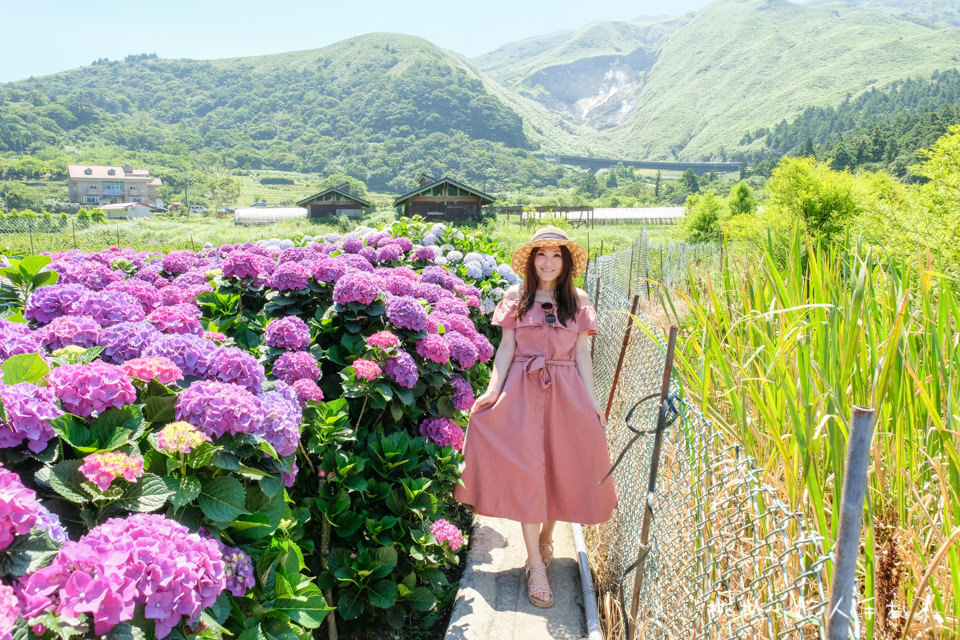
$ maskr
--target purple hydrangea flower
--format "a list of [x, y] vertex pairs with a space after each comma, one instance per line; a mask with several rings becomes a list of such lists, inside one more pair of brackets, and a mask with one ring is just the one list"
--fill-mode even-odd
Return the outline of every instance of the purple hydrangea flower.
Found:
[[450, 347], [444, 338], [436, 334], [428, 334], [427, 337], [417, 342], [416, 349], [418, 354], [425, 359], [430, 360], [438, 364], [444, 364], [448, 362], [450, 358]]
[[377, 260], [377, 250], [372, 247], [366, 246], [356, 253], [367, 261], [371, 263]]
[[40, 352], [44, 347], [44, 331], [32, 331], [25, 323], [14, 323], [0, 318], [0, 361], [19, 354]]
[[358, 238], [354, 237], [344, 238], [342, 245], [343, 251], [348, 253], [355, 254], [359, 252], [363, 247], [363, 242]]
[[278, 258], [278, 263], [281, 264], [288, 262], [306, 263], [313, 259], [314, 255], [313, 249], [309, 247], [294, 247], [282, 250]]
[[303, 290], [309, 288], [309, 279], [311, 274], [307, 268], [297, 262], [285, 262], [277, 266], [272, 275], [270, 281], [270, 286], [275, 289], [280, 290]]
[[96, 345], [98, 340], [101, 327], [91, 316], [62, 316], [54, 319], [40, 331], [43, 343], [53, 351], [71, 345], [88, 348]]
[[244, 387], [254, 393], [260, 393], [263, 384], [266, 380], [263, 365], [253, 356], [244, 350], [233, 347], [225, 347], [217, 350], [211, 357], [212, 372], [222, 382], [234, 383]]
[[98, 291], [103, 289], [112, 282], [122, 279], [123, 273], [115, 272], [105, 265], [99, 262], [90, 260], [82, 260], [77, 262], [61, 261], [50, 262], [49, 268], [57, 272], [60, 276], [58, 282], [62, 284], [80, 284], [92, 290]]
[[18, 475], [0, 466], [0, 550], [4, 549], [10, 545], [16, 536], [28, 534], [37, 521], [37, 514], [40, 508], [35, 492], [25, 487], [20, 480]]
[[122, 368], [99, 361], [94, 361], [88, 364], [66, 364], [56, 368], [48, 374], [47, 380], [66, 411], [82, 417], [89, 417], [95, 413], [100, 414], [111, 408], [120, 408], [136, 401], [136, 394], [130, 378]]
[[375, 270], [370, 261], [361, 255], [355, 254], [342, 254], [336, 257], [348, 266], [348, 267], [362, 271], [371, 273]]
[[210, 607], [226, 586], [223, 556], [216, 541], [190, 533], [186, 527], [162, 515], [137, 513], [122, 519], [114, 518], [91, 530], [77, 542], [68, 542], [61, 547], [51, 565], [22, 577], [20, 594], [23, 601], [23, 614], [26, 620], [52, 610], [64, 618], [92, 615], [95, 635], [102, 636], [119, 623], [131, 620], [139, 606], [146, 618], [155, 620], [156, 638], [164, 639], [182, 619], [194, 619], [206, 608]]
[[384, 371], [388, 377], [401, 386], [408, 388], [413, 388], [416, 384], [419, 378], [419, 372], [413, 359], [408, 353], [398, 348], [397, 357], [386, 360], [384, 367]]
[[379, 262], [386, 262], [399, 260], [403, 252], [398, 244], [392, 243], [381, 246], [376, 252], [375, 258]]
[[295, 395], [293, 401], [285, 397], [280, 393], [275, 391], [262, 394], [260, 398], [264, 416], [258, 434], [271, 444], [280, 456], [287, 456], [295, 453], [300, 439], [299, 429], [302, 421], [302, 412]]
[[433, 283], [423, 282], [418, 282], [413, 285], [413, 295], [429, 302], [436, 302], [450, 294], [441, 286]]
[[249, 250], [232, 251], [224, 261], [221, 268], [225, 277], [241, 279], [252, 279], [255, 284], [262, 284], [273, 271], [275, 267], [273, 260]]
[[399, 245], [401, 251], [405, 253], [410, 251], [413, 247], [413, 242], [408, 238], [402, 236], [393, 239], [393, 243], [394, 242]]
[[429, 246], [421, 246], [414, 252], [413, 257], [414, 259], [428, 262], [433, 262], [436, 256], [436, 252], [434, 248]]
[[224, 561], [225, 587], [236, 597], [243, 597], [247, 591], [256, 585], [253, 563], [249, 555], [238, 548], [226, 546], [220, 543], [220, 548]]
[[142, 306], [145, 312], [148, 313], [160, 305], [160, 292], [156, 287], [149, 283], [136, 279], [128, 279], [111, 283], [106, 287], [105, 291], [121, 291], [133, 296]]
[[168, 358], [176, 364], [186, 377], [206, 377], [215, 371], [213, 360], [215, 354], [219, 347], [213, 342], [202, 337], [185, 334], [159, 334], [150, 339], [142, 351], [142, 357], [162, 356]]
[[371, 274], [355, 270], [345, 273], [336, 283], [333, 294], [333, 298], [336, 303], [343, 305], [353, 302], [358, 302], [365, 305], [371, 304], [381, 293], [383, 284], [381, 279]]
[[310, 344], [310, 331], [308, 325], [297, 316], [287, 316], [272, 321], [267, 326], [265, 333], [265, 343], [269, 346], [281, 349], [292, 350], [306, 350]]
[[198, 258], [194, 253], [188, 250], [178, 250], [170, 253], [161, 260], [162, 270], [171, 274], [182, 274], [188, 272], [197, 262]]
[[462, 284], [461, 280], [449, 272], [446, 268], [439, 266], [431, 266], [423, 269], [421, 274], [422, 282], [437, 284], [448, 290], [453, 290], [458, 284]]
[[106, 362], [118, 365], [126, 361], [141, 357], [142, 351], [151, 339], [162, 334], [155, 326], [147, 321], [116, 324], [101, 331], [98, 338], [98, 345], [105, 347], [100, 356]]
[[68, 537], [64, 529], [58, 516], [54, 513], [50, 511], [40, 503], [37, 513], [37, 520], [35, 527], [41, 529], [46, 532], [50, 539], [61, 544], [67, 541]]
[[171, 286], [167, 286], [158, 290], [159, 298], [159, 304], [155, 305], [154, 309], [165, 306], [173, 306], [191, 301], [187, 298], [187, 292], [185, 288]]
[[397, 296], [391, 298], [386, 305], [386, 314], [387, 318], [394, 326], [407, 329], [414, 331], [419, 331], [426, 328], [426, 323], [427, 315], [421, 304], [416, 298], [409, 296]]
[[273, 373], [274, 377], [288, 384], [300, 379], [318, 380], [321, 374], [320, 369], [315, 358], [307, 352], [301, 351], [288, 351], [279, 356], [273, 364]]
[[455, 314], [469, 317], [469, 309], [467, 304], [463, 301], [459, 299], [451, 297], [446, 297], [436, 302], [432, 307], [435, 312]]
[[494, 356], [494, 348], [488, 339], [484, 335], [478, 333], [469, 337], [477, 350], [479, 362], [487, 362]]
[[394, 295], [405, 296], [413, 295], [413, 282], [402, 276], [389, 274], [383, 277], [384, 283], [384, 288], [390, 293]]
[[476, 329], [471, 320], [463, 316], [456, 314], [432, 313], [431, 316], [437, 323], [442, 324], [445, 330], [458, 332], [466, 336], [471, 336], [476, 334]]
[[185, 304], [159, 307], [149, 314], [146, 319], [156, 326], [161, 332], [171, 334], [185, 334], [202, 336], [204, 330], [199, 318], [198, 308]]
[[0, 385], [0, 402], [6, 415], [6, 420], [0, 418], [0, 448], [18, 447], [25, 440], [29, 449], [35, 453], [43, 451], [55, 434], [49, 422], [64, 414], [56, 405], [56, 397], [51, 389], [24, 382], [7, 386]]
[[131, 295], [121, 291], [103, 290], [85, 295], [79, 303], [79, 315], [90, 316], [102, 326], [109, 326], [123, 322], [136, 322], [144, 320], [145, 314], [142, 305]]
[[23, 314], [25, 319], [42, 324], [47, 324], [55, 318], [65, 315], [70, 315], [74, 313], [76, 304], [91, 290], [79, 284], [56, 284], [40, 287], [31, 293], [26, 302]]
[[213, 437], [218, 438], [228, 433], [232, 435], [243, 433], [255, 434], [260, 431], [263, 418], [263, 410], [261, 402], [256, 396], [243, 387], [233, 384], [214, 381], [196, 381], [179, 395], [175, 407], [177, 419], [188, 422]]
[[350, 268], [347, 263], [337, 258], [322, 257], [317, 259], [311, 263], [310, 268], [312, 275], [317, 282], [332, 283], [340, 279]]
[[464, 432], [456, 423], [449, 419], [444, 417], [438, 417], [424, 419], [420, 425], [420, 434], [426, 436], [432, 441], [440, 446], [450, 446], [458, 451], [462, 449], [464, 441]]
[[450, 381], [451, 386], [453, 387], [454, 391], [451, 397], [454, 408], [461, 411], [471, 409], [475, 400], [473, 388], [467, 380], [461, 376], [453, 376]]
[[324, 398], [323, 393], [315, 381], [307, 379], [300, 379], [294, 381], [291, 386], [295, 393], [298, 401], [301, 407], [305, 406], [309, 402], [321, 402]]
[[450, 357], [464, 369], [471, 367], [477, 362], [479, 355], [476, 347], [470, 339], [463, 335], [455, 331], [448, 331], [441, 336], [445, 339], [450, 347]]

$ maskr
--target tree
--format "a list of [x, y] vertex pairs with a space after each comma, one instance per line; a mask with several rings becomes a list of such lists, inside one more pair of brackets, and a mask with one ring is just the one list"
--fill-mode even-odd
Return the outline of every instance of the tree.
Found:
[[614, 171], [610, 171], [606, 183], [606, 187], [609, 189], [616, 189], [619, 185], [616, 173]]
[[854, 167], [856, 163], [853, 157], [841, 139], [834, 147], [831, 153], [830, 168], [840, 171]]
[[692, 169], [688, 169], [683, 172], [680, 179], [680, 183], [685, 190], [690, 194], [699, 193], [700, 189], [699, 183], [696, 175]]
[[721, 241], [723, 237], [723, 231], [720, 222], [725, 213], [723, 200], [714, 191], [710, 190], [702, 194], [691, 194], [686, 201], [686, 210], [683, 224], [687, 242], [694, 243], [708, 243]]
[[731, 213], [734, 216], [742, 214], [755, 212], [758, 202], [755, 192], [746, 182], [742, 180], [732, 188], [727, 200], [727, 203]]
[[816, 157], [816, 154], [812, 138], [813, 137], [807, 136], [803, 143], [798, 150], [797, 155], [800, 157]]
[[662, 189], [662, 173], [659, 169], [656, 174], [655, 182], [654, 187], [654, 193], [655, 201], [658, 205], [660, 202], [661, 195]]
[[845, 224], [861, 211], [855, 197], [853, 186], [854, 176], [846, 172], [832, 171], [828, 165], [811, 158], [795, 158], [785, 157], [774, 171], [766, 187], [770, 206], [802, 220], [814, 240], [831, 241], [841, 232]]
[[587, 170], [581, 177], [576, 190], [576, 193], [586, 197], [595, 197], [599, 195], [600, 191], [600, 187], [594, 172]]

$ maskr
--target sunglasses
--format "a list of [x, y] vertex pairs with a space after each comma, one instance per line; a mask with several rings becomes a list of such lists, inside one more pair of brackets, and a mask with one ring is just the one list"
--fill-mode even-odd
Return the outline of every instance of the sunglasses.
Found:
[[544, 302], [540, 304], [542, 309], [547, 312], [545, 318], [545, 322], [549, 325], [553, 325], [557, 322], [557, 318], [553, 311], [553, 303], [549, 302]]

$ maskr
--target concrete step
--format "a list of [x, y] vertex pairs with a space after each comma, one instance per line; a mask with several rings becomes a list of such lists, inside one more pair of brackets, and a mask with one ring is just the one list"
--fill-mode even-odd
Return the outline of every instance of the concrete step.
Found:
[[569, 523], [558, 523], [554, 533], [555, 557], [547, 573], [554, 596], [554, 606], [546, 610], [530, 604], [523, 568], [526, 558], [520, 524], [512, 521], [476, 515], [467, 562], [445, 640], [580, 640], [587, 637], [577, 557]]

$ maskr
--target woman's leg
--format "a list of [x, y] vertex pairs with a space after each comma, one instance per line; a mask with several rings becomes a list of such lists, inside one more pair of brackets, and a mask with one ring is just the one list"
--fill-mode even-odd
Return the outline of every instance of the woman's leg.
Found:
[[554, 529], [557, 522], [556, 520], [549, 520], [542, 524], [539, 534], [539, 544], [547, 544], [552, 543]]
[[549, 587], [539, 549], [539, 539], [541, 528], [541, 523], [521, 523], [525, 547], [527, 552], [528, 559], [526, 565], [528, 580], [528, 587], [530, 598], [543, 602], [552, 604], [552, 594]]

